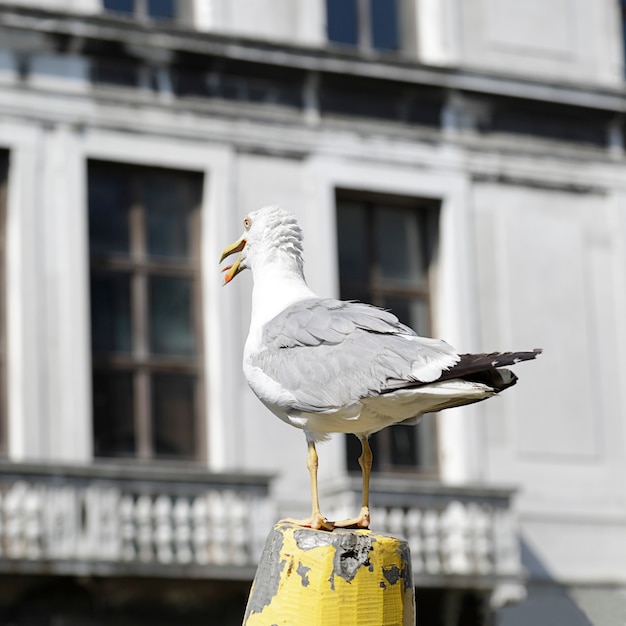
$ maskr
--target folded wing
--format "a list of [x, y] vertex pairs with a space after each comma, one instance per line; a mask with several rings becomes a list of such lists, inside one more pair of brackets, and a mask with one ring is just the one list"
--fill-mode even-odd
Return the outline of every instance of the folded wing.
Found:
[[259, 368], [282, 388], [288, 390], [296, 400], [292, 408], [299, 411], [324, 412], [351, 405], [364, 398], [371, 397], [402, 386], [423, 384], [439, 379], [444, 372], [456, 364], [460, 358], [451, 346], [440, 340], [420, 337], [387, 311], [365, 304], [328, 299], [310, 299], [293, 304], [266, 325], [263, 332], [262, 350], [250, 356], [250, 365]]

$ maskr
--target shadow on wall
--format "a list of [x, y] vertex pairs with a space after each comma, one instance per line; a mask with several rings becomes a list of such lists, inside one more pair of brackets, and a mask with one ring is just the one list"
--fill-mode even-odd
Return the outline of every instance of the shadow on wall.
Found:
[[[497, 626], [594, 626], [594, 624], [575, 602], [567, 588], [556, 581], [537, 555], [533, 551], [522, 537], [521, 542], [521, 549], [522, 563], [529, 577], [529, 581], [527, 585], [528, 596], [526, 600], [518, 604], [499, 610], [497, 614]], [[606, 622], [598, 626], [613, 626]]]
[[215, 624], [222, 626], [240, 626], [250, 586], [249, 581], [221, 581], [182, 579], [165, 579], [130, 577], [80, 577], [56, 575], [47, 576], [9, 575], [0, 575], [0, 626], [180, 626], [204, 626]]

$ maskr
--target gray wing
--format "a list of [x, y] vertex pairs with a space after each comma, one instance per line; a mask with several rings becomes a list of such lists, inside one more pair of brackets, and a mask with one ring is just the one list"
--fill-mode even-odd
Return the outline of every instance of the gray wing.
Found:
[[264, 373], [293, 394], [297, 400], [296, 410], [319, 412], [350, 405], [364, 398], [417, 382], [430, 382], [440, 377], [443, 370], [455, 364], [459, 358], [453, 348], [443, 341], [420, 337], [410, 328], [400, 323], [393, 314], [366, 304], [328, 299], [312, 299], [295, 303], [265, 325], [263, 332], [263, 349], [251, 357], [250, 364], [260, 368]]

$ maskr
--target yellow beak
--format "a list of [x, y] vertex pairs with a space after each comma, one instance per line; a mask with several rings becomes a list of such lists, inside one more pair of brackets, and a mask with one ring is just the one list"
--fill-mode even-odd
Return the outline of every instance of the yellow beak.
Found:
[[[244, 237], [225, 248], [222, 253], [220, 259], [220, 263], [229, 256], [235, 253], [242, 251], [247, 242]], [[225, 285], [231, 281], [242, 269], [240, 266], [241, 264], [241, 258], [238, 258], [234, 264], [225, 267], [221, 271], [226, 272], [223, 283]]]

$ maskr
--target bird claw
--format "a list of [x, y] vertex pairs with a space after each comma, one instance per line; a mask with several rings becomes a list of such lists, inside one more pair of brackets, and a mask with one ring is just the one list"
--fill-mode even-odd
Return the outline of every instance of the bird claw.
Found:
[[304, 527], [305, 528], [310, 528], [314, 530], [321, 530], [332, 531], [336, 525], [319, 514], [317, 515], [313, 515], [309, 518], [303, 519], [286, 518], [279, 521], [279, 523], [289, 523]]
[[322, 530], [331, 531], [335, 528], [350, 529], [369, 529], [370, 521], [370, 512], [368, 507], [362, 507], [358, 517], [337, 521], [330, 521], [319, 514], [313, 514], [310, 518], [302, 519], [287, 518], [281, 519], [279, 523], [289, 523], [315, 530]]
[[354, 518], [332, 522], [335, 528], [353, 528], [368, 529], [370, 524], [370, 513], [368, 507], [363, 507], [360, 512], [359, 516]]

